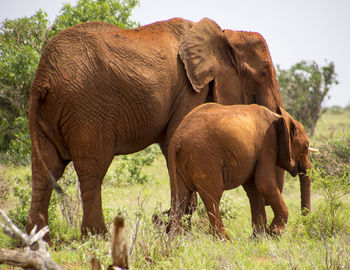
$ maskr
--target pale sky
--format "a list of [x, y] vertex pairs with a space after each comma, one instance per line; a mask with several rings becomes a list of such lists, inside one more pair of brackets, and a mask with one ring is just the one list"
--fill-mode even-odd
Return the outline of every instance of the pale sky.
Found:
[[[261, 33], [267, 41], [274, 64], [279, 65], [283, 68], [287, 68], [299, 61], [304, 60], [310, 61], [314, 60], [321, 66], [325, 65], [325, 61], [334, 61], [339, 83], [330, 92], [330, 100], [325, 101], [327, 106], [336, 105], [345, 106], [350, 104], [350, 74], [348, 64], [350, 60], [350, 0], [247, 0], [243, 1], [225, 0], [140, 0], [140, 5], [134, 9], [132, 19], [142, 25], [175, 17], [180, 17], [198, 22], [203, 16], [213, 19], [224, 29], [252, 31]], [[41, 8], [48, 13], [51, 23], [59, 13], [63, 2], [75, 3], [77, 0], [0, 0], [0, 22], [6, 18], [14, 18], [33, 15], [35, 11]]]

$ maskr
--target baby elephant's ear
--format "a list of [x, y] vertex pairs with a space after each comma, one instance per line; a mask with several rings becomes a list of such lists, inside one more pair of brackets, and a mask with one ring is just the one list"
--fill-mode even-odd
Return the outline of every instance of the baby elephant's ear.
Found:
[[287, 170], [287, 171], [291, 171], [295, 164], [295, 160], [294, 156], [292, 152], [292, 143], [296, 134], [296, 127], [293, 120], [289, 114], [282, 108], [278, 107], [277, 111], [282, 117], [278, 120], [277, 124], [278, 154], [277, 161], [277, 165]]

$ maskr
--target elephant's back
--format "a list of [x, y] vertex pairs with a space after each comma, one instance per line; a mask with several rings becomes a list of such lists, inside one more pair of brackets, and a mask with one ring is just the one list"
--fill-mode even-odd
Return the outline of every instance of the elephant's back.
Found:
[[[139, 27], [132, 29], [124, 29], [109, 23], [96, 21], [81, 23], [66, 29], [60, 32], [51, 39], [43, 52], [46, 53], [54, 48], [58, 51], [61, 46], [69, 50], [65, 50], [60, 53], [72, 53], [71, 48], [76, 46], [81, 43], [85, 45], [93, 44], [98, 46], [107, 42], [108, 47], [112, 49], [118, 46], [118, 42], [122, 44], [126, 42], [131, 46], [134, 44], [140, 47], [145, 43], [152, 49], [155, 49], [163, 43], [168, 44], [171, 40], [173, 46], [174, 40], [180, 41], [185, 32], [192, 28], [193, 22], [180, 18], [175, 18], [165, 21], [161, 21]], [[151, 43], [153, 40], [154, 44]]]
[[[52, 89], [67, 82], [81, 82], [97, 76], [96, 72], [100, 71], [111, 76], [120, 78], [120, 84], [126, 84], [135, 78], [135, 83], [142, 82], [141, 87], [145, 86], [151, 88], [156, 89], [155, 84], [161, 84], [165, 88], [172, 87], [166, 84], [174, 84], [160, 74], [171, 74], [176, 72], [178, 48], [184, 33], [192, 26], [192, 22], [177, 18], [167, 21], [159, 22], [133, 29], [122, 29], [112, 24], [101, 22], [90, 22], [82, 23], [64, 30], [56, 35], [47, 45], [42, 55], [40, 63], [41, 69], [49, 79]], [[78, 87], [75, 89], [84, 89]]]
[[263, 135], [259, 133], [266, 117], [271, 112], [265, 107], [258, 105], [234, 105], [228, 106], [215, 103], [207, 103], [197, 107], [190, 112], [183, 120], [176, 131], [176, 136], [182, 138], [178, 140], [186, 141], [203, 140], [211, 141], [216, 140], [226, 142], [230, 140], [243, 141], [257, 141], [257, 139]]

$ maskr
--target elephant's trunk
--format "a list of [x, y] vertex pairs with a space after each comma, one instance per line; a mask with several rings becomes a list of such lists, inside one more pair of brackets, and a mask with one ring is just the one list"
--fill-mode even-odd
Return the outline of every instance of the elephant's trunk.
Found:
[[309, 177], [305, 174], [300, 174], [299, 177], [300, 181], [301, 199], [301, 206], [302, 214], [304, 215], [308, 214], [311, 210], [311, 181]]

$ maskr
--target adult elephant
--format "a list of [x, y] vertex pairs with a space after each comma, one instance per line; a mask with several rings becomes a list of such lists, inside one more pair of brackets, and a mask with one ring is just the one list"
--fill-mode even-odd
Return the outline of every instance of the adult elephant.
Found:
[[[29, 120], [32, 143], [32, 200], [26, 227], [28, 233], [35, 224], [40, 228], [48, 224], [48, 206], [53, 186], [47, 178], [57, 181], [62, 175], [67, 164], [72, 160], [79, 179], [83, 205], [82, 233], [89, 231], [100, 233], [106, 232], [101, 203], [101, 185], [105, 174], [114, 156], [136, 152], [157, 141], [165, 155], [170, 139], [179, 123], [190, 110], [200, 104], [210, 101], [226, 104], [244, 104], [257, 103], [265, 106], [274, 111], [282, 105], [278, 83], [267, 45], [260, 34], [227, 30], [222, 31], [214, 21], [206, 18], [197, 23], [178, 18], [166, 21], [159, 22], [131, 30], [120, 29], [113, 25], [100, 22], [91, 22], [80, 24], [60, 32], [48, 43], [42, 55], [30, 92]], [[277, 169], [281, 178], [283, 180], [283, 171]]]

